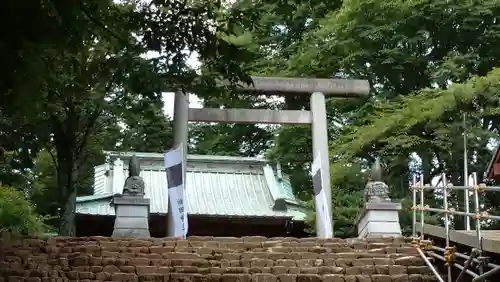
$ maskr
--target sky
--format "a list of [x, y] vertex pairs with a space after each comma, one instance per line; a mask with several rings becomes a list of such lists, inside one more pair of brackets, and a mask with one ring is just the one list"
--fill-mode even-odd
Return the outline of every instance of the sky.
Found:
[[[164, 92], [163, 94], [162, 92], [162, 97], [164, 104], [164, 112], [168, 117], [173, 118], [174, 102], [175, 98], [174, 100], [175, 93], [173, 92]], [[189, 94], [189, 107], [192, 108], [201, 108], [203, 107], [202, 102], [202, 100], [197, 97], [197, 96], [193, 94]]]

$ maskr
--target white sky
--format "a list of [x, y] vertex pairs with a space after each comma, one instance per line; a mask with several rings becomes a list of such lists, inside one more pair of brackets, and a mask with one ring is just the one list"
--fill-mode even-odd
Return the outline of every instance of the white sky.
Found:
[[[174, 100], [175, 93], [171, 92], [164, 92], [163, 94], [162, 92], [162, 97], [164, 104], [164, 112], [170, 119], [173, 118], [174, 104]], [[202, 102], [202, 100], [197, 97], [197, 96], [193, 94], [189, 94], [189, 107], [192, 108], [201, 108], [203, 107]]]

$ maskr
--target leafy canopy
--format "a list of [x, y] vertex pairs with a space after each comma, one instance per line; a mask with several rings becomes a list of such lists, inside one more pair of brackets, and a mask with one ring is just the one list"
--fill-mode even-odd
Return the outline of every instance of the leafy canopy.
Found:
[[47, 231], [47, 227], [44, 222], [44, 218], [37, 214], [32, 204], [26, 199], [22, 192], [14, 188], [4, 186], [0, 186], [0, 234], [7, 233], [21, 235], [39, 235]]

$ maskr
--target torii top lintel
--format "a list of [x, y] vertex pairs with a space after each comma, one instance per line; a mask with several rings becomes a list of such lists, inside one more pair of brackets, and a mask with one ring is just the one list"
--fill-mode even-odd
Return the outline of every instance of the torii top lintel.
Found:
[[263, 92], [284, 94], [288, 93], [300, 94], [298, 93], [309, 94], [316, 92], [321, 92], [326, 95], [341, 97], [366, 96], [369, 94], [370, 88], [368, 80], [342, 79], [327, 79], [305, 78], [264, 77], [258, 76], [252, 76], [253, 85], [248, 85], [244, 83], [240, 83], [241, 89], [247, 92]]

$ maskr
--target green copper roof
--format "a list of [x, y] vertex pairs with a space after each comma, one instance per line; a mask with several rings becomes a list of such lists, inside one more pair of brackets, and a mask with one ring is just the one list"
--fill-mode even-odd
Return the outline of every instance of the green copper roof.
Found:
[[[188, 160], [186, 186], [186, 199], [189, 214], [198, 215], [262, 217], [289, 217], [298, 220], [304, 220], [305, 216], [299, 203], [293, 194], [288, 176], [283, 175], [274, 169], [263, 158], [251, 158], [212, 156], [188, 155]], [[151, 201], [151, 213], [166, 214], [168, 209], [168, 197], [166, 191], [166, 177], [163, 166], [163, 154], [147, 153], [135, 153], [141, 163], [141, 173], [146, 185], [145, 194]], [[112, 184], [114, 172], [106, 172], [113, 169], [113, 165], [97, 166], [95, 172], [94, 196], [77, 197], [77, 213], [86, 214], [114, 215], [114, 210], [110, 205], [110, 200], [113, 193], [112, 187], [118, 185], [123, 188], [123, 183]], [[119, 158], [124, 162], [123, 173], [128, 176], [127, 165], [128, 160], [134, 153], [125, 153], [107, 152], [112, 160]], [[279, 204], [283, 200], [285, 205]]]

